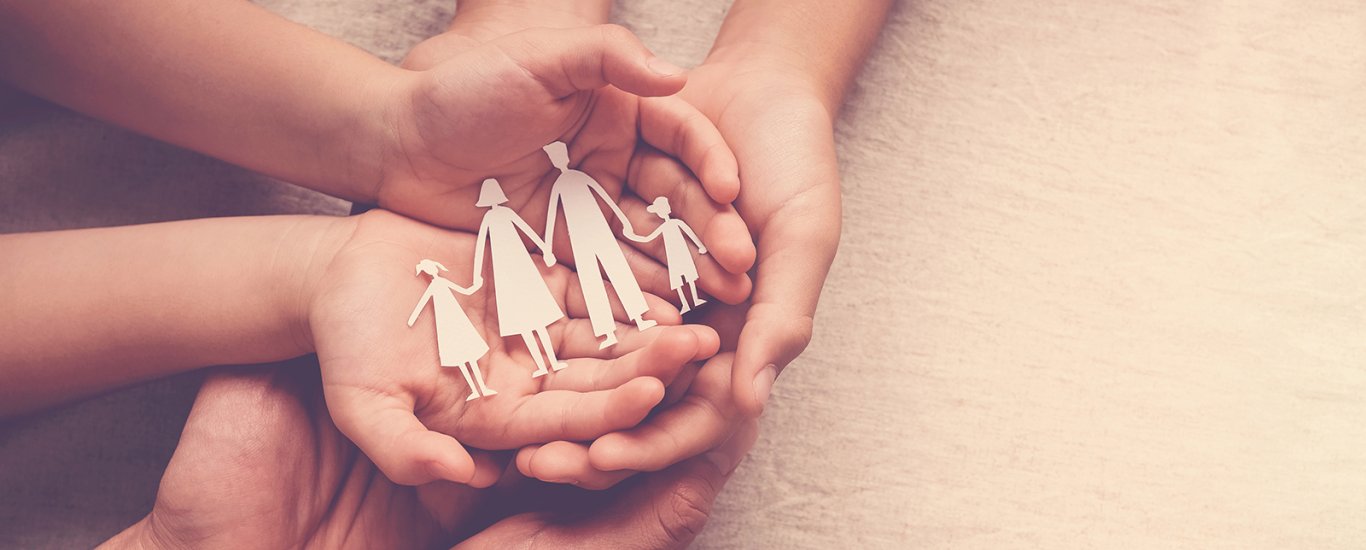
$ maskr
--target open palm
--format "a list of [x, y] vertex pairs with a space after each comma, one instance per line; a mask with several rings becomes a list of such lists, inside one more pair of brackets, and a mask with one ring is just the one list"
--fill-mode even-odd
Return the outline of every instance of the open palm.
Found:
[[[489, 351], [480, 361], [487, 383], [498, 395], [467, 401], [470, 390], [457, 368], [440, 368], [432, 315], [422, 315], [411, 329], [405, 322], [428, 283], [414, 274], [413, 268], [421, 259], [433, 259], [453, 269], [452, 280], [462, 285], [474, 254], [474, 239], [469, 234], [439, 229], [380, 210], [354, 217], [354, 229], [323, 269], [310, 314], [311, 331], [320, 361], [327, 405], [339, 429], [353, 440], [393, 481], [414, 485], [438, 479], [468, 483], [474, 474], [474, 465], [461, 443], [485, 449], [508, 449], [555, 440], [587, 440], [638, 424], [664, 396], [664, 387], [689, 363], [715, 354], [720, 343], [713, 330], [701, 326], [663, 327], [643, 333], [624, 329], [620, 345], [600, 352], [570, 270], [560, 267], [543, 269], [544, 281], [570, 319], [552, 324], [548, 333], [569, 368], [537, 379], [531, 376], [534, 362], [520, 337], [499, 338], [493, 292], [489, 286], [461, 302], [466, 314], [488, 343]], [[677, 324], [678, 316], [661, 301], [652, 297], [660, 324]]]

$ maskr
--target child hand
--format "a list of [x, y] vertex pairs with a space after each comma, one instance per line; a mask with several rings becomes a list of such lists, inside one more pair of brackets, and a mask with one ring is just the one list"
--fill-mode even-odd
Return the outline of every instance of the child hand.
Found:
[[[394, 482], [413, 485], [441, 479], [464, 483], [473, 478], [474, 464], [460, 443], [496, 450], [555, 440], [587, 440], [638, 424], [663, 397], [665, 387], [687, 363], [715, 354], [720, 342], [713, 330], [695, 325], [633, 334], [612, 350], [600, 351], [590, 328], [582, 300], [570, 292], [570, 271], [564, 267], [543, 271], [547, 284], [571, 319], [553, 324], [548, 331], [571, 368], [533, 380], [533, 361], [520, 338], [500, 339], [490, 289], [460, 305], [491, 348], [479, 362], [495, 395], [466, 402], [471, 391], [456, 368], [440, 367], [431, 313], [426, 311], [411, 330], [403, 322], [429, 282], [414, 275], [412, 268], [420, 258], [434, 258], [451, 267], [457, 285], [474, 254], [471, 235], [438, 229], [381, 210], [338, 222], [339, 227], [310, 270], [319, 284], [309, 293], [309, 330], [320, 362], [326, 403], [337, 426]], [[661, 324], [678, 323], [678, 316], [657, 297], [652, 302]]]

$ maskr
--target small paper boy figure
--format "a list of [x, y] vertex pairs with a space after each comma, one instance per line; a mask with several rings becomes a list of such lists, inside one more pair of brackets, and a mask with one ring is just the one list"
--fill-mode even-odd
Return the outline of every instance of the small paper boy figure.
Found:
[[473, 392], [465, 400], [470, 401], [480, 397], [480, 392], [485, 397], [498, 394], [487, 387], [477, 361], [488, 352], [489, 347], [465, 313], [451, 291], [455, 291], [465, 295], [471, 295], [473, 290], [458, 285], [439, 276], [439, 271], [448, 271], [442, 264], [425, 258], [416, 265], [417, 274], [427, 274], [432, 280], [407, 322], [411, 328], [429, 301], [433, 304], [440, 363], [442, 367], [458, 367]]
[[681, 312], [686, 313], [691, 309], [682, 289], [685, 282], [693, 295], [693, 306], [699, 306], [706, 303], [698, 294], [695, 283], [698, 278], [697, 270], [687, 243], [684, 239], [685, 234], [696, 246], [699, 254], [707, 254], [707, 250], [693, 230], [682, 220], [670, 217], [671, 211], [667, 198], [662, 196], [657, 198], [645, 209], [649, 212], [657, 214], [664, 222], [647, 236], [635, 240], [639, 242], [649, 242], [662, 235], [664, 241], [667, 265], [671, 288], [677, 290], [680, 300]]

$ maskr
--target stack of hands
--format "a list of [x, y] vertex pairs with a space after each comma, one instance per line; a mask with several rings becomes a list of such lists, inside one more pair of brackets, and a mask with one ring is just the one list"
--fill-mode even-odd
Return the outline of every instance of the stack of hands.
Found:
[[[128, 383], [208, 365], [265, 363], [316, 353], [319, 367], [239, 368], [214, 372], [204, 384], [150, 514], [111, 541], [110, 546], [278, 547], [589, 546], [670, 547], [685, 544], [700, 530], [715, 496], [757, 438], [757, 422], [777, 375], [810, 340], [815, 305], [838, 242], [840, 211], [832, 119], [889, 3], [788, 10], [786, 2], [737, 0], [706, 63], [689, 72], [662, 61], [626, 29], [604, 24], [610, 2], [462, 2], [448, 32], [420, 43], [398, 68], [245, 3], [130, 1], [91, 5], [0, 2], [0, 78], [20, 89], [150, 135], [378, 209], [346, 218], [294, 216], [202, 220], [120, 228], [4, 236], [0, 297], [14, 308], [0, 319], [0, 331], [18, 342], [0, 363], [0, 414], [15, 414]], [[718, 300], [684, 320], [666, 300], [650, 297], [653, 331], [623, 330], [620, 344], [599, 351], [562, 242], [550, 244], [562, 263], [542, 272], [569, 319], [550, 327], [560, 358], [576, 367], [538, 379], [528, 378], [526, 348], [492, 338], [484, 369], [498, 396], [469, 402], [461, 376], [434, 364], [436, 342], [402, 323], [424, 284], [409, 271], [416, 259], [435, 258], [462, 273], [482, 214], [474, 205], [482, 179], [496, 177], [523, 220], [545, 220], [548, 186], [557, 173], [540, 148], [554, 140], [567, 143], [576, 167], [599, 180], [638, 228], [656, 224], [644, 208], [652, 197], [665, 196], [710, 250], [697, 264], [702, 291]], [[671, 297], [662, 245], [624, 242], [632, 268], [648, 294]], [[491, 293], [464, 307], [474, 325], [496, 335]], [[82, 265], [80, 272], [52, 273], [52, 265]], [[84, 29], [72, 39], [51, 39], [71, 28]], [[60, 292], [85, 285], [99, 293]]]

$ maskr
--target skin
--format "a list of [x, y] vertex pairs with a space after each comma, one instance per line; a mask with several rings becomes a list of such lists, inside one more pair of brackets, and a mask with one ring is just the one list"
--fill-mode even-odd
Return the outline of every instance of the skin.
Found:
[[[474, 242], [469, 234], [440, 229], [383, 211], [345, 218], [295, 216], [208, 219], [136, 226], [0, 236], [0, 256], [25, 259], [0, 266], [0, 297], [9, 307], [0, 322], [0, 333], [12, 335], [0, 364], [0, 412], [13, 414], [139, 380], [168, 375], [204, 365], [262, 363], [316, 353], [321, 366], [324, 393], [333, 422], [394, 482], [415, 485], [439, 479], [467, 483], [475, 476], [475, 463], [460, 442], [486, 449], [508, 449], [560, 439], [585, 440], [637, 425], [664, 396], [664, 387], [688, 364], [715, 354], [719, 342], [713, 330], [701, 326], [667, 327], [623, 337], [622, 343], [606, 352], [597, 350], [582, 301], [570, 298], [571, 271], [560, 266], [541, 273], [569, 319], [552, 325], [550, 334], [570, 368], [539, 379], [530, 378], [531, 359], [520, 339], [492, 339], [481, 363], [498, 396], [466, 403], [469, 390], [457, 370], [439, 368], [432, 317], [425, 316], [411, 329], [404, 323], [427, 284], [410, 270], [420, 259], [431, 258], [468, 273]], [[482, 292], [463, 302], [466, 314], [484, 335], [497, 335], [491, 292]], [[677, 324], [677, 313], [655, 297], [661, 324]], [[81, 265], [84, 269], [48, 269], [55, 265]], [[88, 273], [101, 274], [93, 288]]]
[[[458, 542], [461, 549], [598, 547], [609, 548], [680, 548], [686, 546], [705, 524], [713, 501], [757, 435], [752, 422], [718, 450], [602, 494], [508, 477], [489, 490], [442, 482], [413, 487], [394, 484], [379, 472], [327, 419], [315, 370], [302, 366], [288, 369], [242, 368], [217, 372], [204, 382], [160, 487], [151, 513], [106, 543], [101, 548], [240, 548], [243, 541], [268, 548], [446, 548]], [[483, 466], [475, 485], [486, 486], [496, 481], [501, 469]]]
[[[568, 143], [574, 164], [619, 191], [642, 143], [680, 159], [700, 181], [706, 195], [689, 215], [714, 219], [717, 256], [711, 292], [731, 303], [747, 297], [754, 246], [742, 237], [744, 224], [729, 205], [738, 193], [737, 163], [712, 123], [689, 104], [671, 96], [686, 84], [685, 71], [656, 58], [626, 29], [611, 25], [527, 30], [486, 39], [464, 38], [439, 47], [416, 49], [402, 67], [393, 67], [352, 46], [288, 21], [250, 3], [227, 0], [34, 3], [20, 0], [0, 0], [0, 80], [31, 94], [154, 137], [349, 200], [371, 204], [440, 226], [474, 231], [482, 214], [474, 205], [481, 180], [496, 176], [525, 220], [544, 219], [544, 212], [530, 212], [546, 202], [540, 186], [554, 175], [540, 147], [557, 140]], [[666, 182], [650, 192], [665, 193], [678, 182]]]
[[[591, 443], [562, 441], [521, 450], [517, 464], [527, 476], [587, 486], [607, 486], [640, 471], [656, 471], [727, 441], [740, 418], [760, 415], [777, 376], [810, 342], [818, 298], [837, 246], [840, 230], [839, 176], [833, 136], [834, 122], [846, 89], [856, 75], [891, 6], [891, 0], [849, 3], [736, 0], [705, 63], [690, 72], [689, 82], [680, 95], [714, 122], [738, 160], [743, 187], [734, 205], [758, 245], [753, 290], [747, 301], [728, 307], [711, 306], [698, 313], [723, 336], [723, 348], [736, 353], [709, 362], [690, 387], [677, 383], [669, 390], [671, 407], [646, 426], [605, 436]], [[583, 8], [572, 13], [545, 9], [536, 2], [485, 2], [464, 21], [459, 13], [451, 30], [487, 37], [515, 31], [525, 24], [554, 26], [548, 19], [560, 18], [560, 25], [600, 23], [607, 12], [600, 2], [586, 0], [572, 4]], [[663, 153], [643, 151], [626, 176], [632, 187], [653, 187], [656, 181], [685, 181], [687, 168]], [[642, 210], [630, 211], [634, 226], [645, 229], [659, 223]], [[678, 210], [697, 195], [684, 191], [669, 198]], [[636, 247], [651, 258], [663, 259], [662, 245]], [[708, 276], [699, 257], [699, 272], [704, 285]], [[686, 215], [682, 217], [695, 228], [700, 226]], [[667, 296], [658, 286], [646, 289]], [[704, 229], [703, 241], [711, 245]]]

